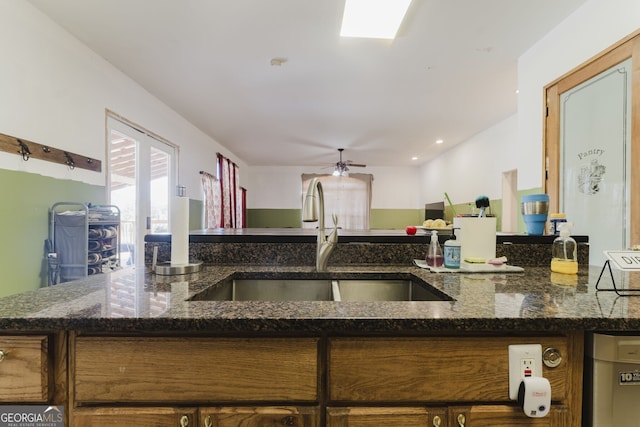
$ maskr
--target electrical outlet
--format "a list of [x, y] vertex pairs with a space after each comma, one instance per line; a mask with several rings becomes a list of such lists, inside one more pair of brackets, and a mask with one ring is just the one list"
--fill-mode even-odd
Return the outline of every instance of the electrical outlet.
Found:
[[520, 363], [520, 367], [521, 373], [520, 375], [521, 379], [525, 377], [527, 377], [538, 376], [533, 374], [535, 369], [535, 359], [530, 357], [526, 358], [521, 359]]
[[527, 344], [525, 345], [509, 345], [508, 351], [509, 357], [509, 398], [513, 400], [517, 400], [519, 386], [522, 380], [526, 377], [542, 377], [542, 348], [540, 344]]

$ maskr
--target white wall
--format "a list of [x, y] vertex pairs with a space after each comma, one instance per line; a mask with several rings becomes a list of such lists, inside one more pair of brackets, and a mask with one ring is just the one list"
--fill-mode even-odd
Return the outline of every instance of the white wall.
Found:
[[474, 200], [477, 195], [484, 194], [492, 198], [501, 197], [501, 175], [503, 171], [518, 169], [518, 189], [523, 190], [542, 186], [543, 98], [543, 87], [640, 28], [640, 0], [590, 0], [521, 56], [518, 63], [518, 110], [517, 114], [476, 135], [469, 140], [447, 152], [422, 167], [423, 199], [438, 201], [443, 191], [447, 191], [455, 203]]
[[421, 169], [421, 175], [422, 199], [428, 202], [444, 201], [444, 192], [447, 192], [454, 204], [463, 203], [475, 200], [478, 195], [485, 195], [492, 199], [501, 198], [502, 172], [518, 168], [519, 156], [516, 148], [517, 130], [517, 115], [513, 115], [447, 151], [437, 158], [424, 165]]
[[[306, 173], [330, 173], [331, 170], [308, 167], [277, 167], [256, 166], [248, 168], [248, 185], [247, 208], [252, 209], [262, 208], [269, 209], [301, 209], [301, 174]], [[416, 209], [424, 203], [420, 198], [419, 167], [366, 167], [368, 168], [353, 170], [357, 173], [369, 173], [374, 175], [372, 202], [372, 208], [377, 209], [395, 208], [400, 209]]]
[[72, 172], [66, 166], [34, 159], [24, 162], [20, 156], [0, 152], [0, 168], [36, 173], [56, 178], [71, 179], [95, 185], [104, 185], [106, 165], [105, 132], [105, 110], [108, 109], [180, 146], [179, 182], [186, 186], [189, 198], [202, 199], [199, 170], [215, 172], [216, 152], [221, 152], [246, 169], [243, 162], [226, 149], [200, 131], [125, 75], [97, 55], [25, 1], [0, 1], [0, 51], [3, 55], [0, 70], [0, 132], [28, 140], [99, 159], [103, 162], [102, 174], [76, 168]]
[[[0, 168], [24, 171], [100, 185], [105, 184], [105, 109], [109, 109], [154, 132], [180, 146], [180, 183], [187, 185], [188, 197], [201, 199], [198, 170], [214, 172], [215, 154], [218, 150], [241, 166], [241, 185], [248, 188], [248, 208], [299, 208], [299, 183], [302, 172], [315, 172], [306, 168], [279, 168], [248, 167], [230, 151], [205, 135], [164, 104], [87, 48], [26, 2], [3, 0], [0, 4], [0, 51], [4, 54], [0, 71], [0, 132], [97, 158], [103, 161], [103, 174], [81, 170], [32, 159], [25, 163], [18, 155], [0, 153]], [[640, 2], [636, 0], [590, 0], [534, 46], [519, 59], [519, 84], [518, 113], [493, 126], [420, 168], [367, 168], [365, 172], [374, 174], [373, 208], [420, 208], [423, 203], [441, 200], [446, 190], [454, 200], [470, 201], [481, 193], [493, 198], [500, 197], [501, 172], [518, 168], [519, 189], [538, 187], [542, 185], [542, 89], [547, 84], [640, 27]]]
[[527, 52], [519, 58], [518, 77], [520, 91], [518, 101], [518, 145], [523, 157], [530, 159], [531, 165], [527, 168], [519, 169], [519, 188], [539, 187], [542, 165], [541, 155], [543, 124], [543, 87], [640, 28], [640, 0], [590, 0], [537, 43]]

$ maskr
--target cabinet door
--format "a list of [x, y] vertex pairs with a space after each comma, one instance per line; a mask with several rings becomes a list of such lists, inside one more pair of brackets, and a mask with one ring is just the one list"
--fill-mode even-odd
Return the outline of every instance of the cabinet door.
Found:
[[449, 408], [449, 427], [567, 427], [570, 425], [569, 420], [569, 412], [567, 407], [560, 405], [552, 407], [548, 415], [542, 418], [532, 418], [528, 417], [518, 408], [514, 406], [500, 405], [477, 405], [473, 406], [458, 406]]
[[339, 407], [329, 407], [327, 410], [327, 427], [432, 427], [446, 427], [446, 420], [447, 412], [445, 408], [405, 407], [347, 407], [343, 408]]
[[44, 336], [1, 336], [0, 341], [0, 402], [46, 402], [49, 398], [49, 391], [50, 375], [48, 355], [48, 338]]
[[73, 410], [71, 427], [139, 427], [143, 426], [164, 427], [189, 427], [196, 426], [197, 412], [196, 408], [172, 408], [168, 407], [154, 408], [150, 407], [146, 408], [116, 408], [80, 408]]
[[509, 399], [508, 345], [513, 344], [523, 344], [540, 343], [544, 349], [548, 347], [556, 348], [564, 357], [557, 368], [543, 368], [543, 375], [550, 380], [553, 401], [564, 401], [571, 387], [581, 388], [581, 379], [573, 378], [569, 373], [568, 365], [582, 363], [582, 355], [569, 354], [568, 337], [534, 337], [530, 338], [514, 337], [435, 337], [431, 338], [335, 338], [329, 340], [329, 363], [328, 376], [329, 398], [333, 401], [384, 402], [502, 402]]
[[182, 338], [77, 337], [75, 341], [75, 376], [74, 380], [75, 398], [76, 402], [152, 402], [170, 405], [180, 403], [221, 401], [226, 402], [285, 401], [316, 402], [318, 394], [318, 338], [239, 338], [235, 339], [186, 337]]
[[319, 427], [319, 407], [221, 407], [219, 408], [204, 408], [200, 410], [200, 426], [205, 427], [274, 427], [280, 426], [301, 427]]

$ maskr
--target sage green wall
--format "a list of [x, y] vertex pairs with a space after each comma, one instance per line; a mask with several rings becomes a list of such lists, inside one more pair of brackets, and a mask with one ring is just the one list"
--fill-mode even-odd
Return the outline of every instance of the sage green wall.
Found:
[[301, 209], [247, 209], [247, 227], [252, 228], [300, 228], [302, 225], [302, 213]]
[[105, 190], [103, 186], [91, 185], [75, 181], [52, 178], [30, 173], [0, 169], [0, 237], [0, 297], [25, 291], [33, 290], [47, 285], [47, 264], [45, 258], [45, 242], [49, 234], [49, 208], [56, 202], [67, 201], [99, 204], [105, 201]]
[[[247, 209], [247, 228], [301, 228], [301, 209]], [[370, 229], [403, 229], [408, 225], [421, 225], [424, 220], [424, 209], [371, 209]], [[489, 213], [495, 215], [497, 219], [497, 230], [501, 230], [502, 199], [490, 200], [490, 209]], [[470, 214], [474, 212], [475, 201], [454, 205], [457, 214]], [[525, 195], [541, 193], [542, 188], [531, 189], [518, 191], [518, 201]], [[518, 217], [518, 232], [523, 234], [526, 230], [520, 211]], [[446, 221], [452, 221], [453, 213], [450, 206], [445, 206], [445, 217]]]
[[204, 228], [203, 221], [204, 206], [204, 202], [200, 200], [193, 199], [189, 199], [189, 230], [198, 230]]
[[371, 209], [370, 216], [370, 229], [403, 229], [409, 225], [422, 225], [424, 218], [424, 209]]

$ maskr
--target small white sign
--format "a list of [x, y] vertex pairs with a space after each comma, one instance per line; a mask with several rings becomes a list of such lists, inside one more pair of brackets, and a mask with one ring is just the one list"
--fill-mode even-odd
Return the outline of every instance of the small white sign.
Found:
[[618, 269], [626, 271], [640, 271], [640, 251], [626, 250], [628, 251], [604, 251], [604, 253], [610, 261], [612, 261]]

